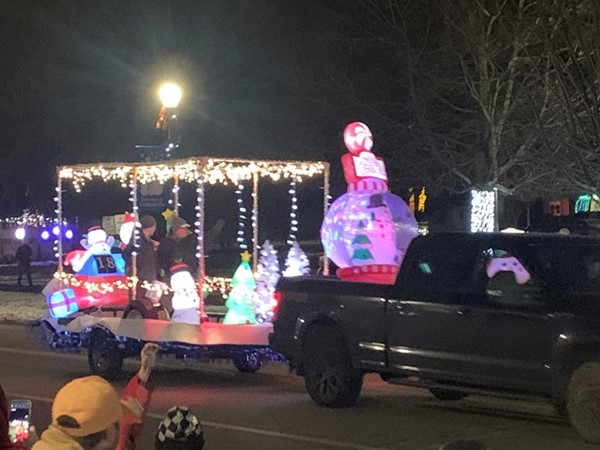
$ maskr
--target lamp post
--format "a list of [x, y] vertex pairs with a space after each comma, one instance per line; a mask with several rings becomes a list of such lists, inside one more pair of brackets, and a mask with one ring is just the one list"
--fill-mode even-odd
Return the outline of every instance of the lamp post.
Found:
[[165, 83], [159, 90], [159, 97], [162, 103], [162, 106], [159, 113], [155, 128], [160, 129], [167, 132], [167, 140], [165, 144], [164, 149], [167, 159], [171, 156], [173, 151], [178, 147], [178, 138], [175, 133], [178, 116], [177, 108], [182, 96], [182, 92], [179, 86], [173, 83]]

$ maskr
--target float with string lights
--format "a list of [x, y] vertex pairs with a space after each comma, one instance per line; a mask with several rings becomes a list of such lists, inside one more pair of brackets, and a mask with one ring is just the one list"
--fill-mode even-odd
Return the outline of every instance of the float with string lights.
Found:
[[[230, 185], [237, 189], [242, 236], [248, 218], [251, 229], [251, 241], [238, 241], [244, 248], [251, 274], [257, 271], [259, 211], [259, 180], [281, 182], [294, 188], [306, 178], [323, 177], [323, 210], [327, 210], [329, 203], [329, 165], [325, 162], [254, 160], [200, 157], [181, 160], [135, 163], [102, 163], [59, 167], [57, 171], [56, 212], [59, 222], [62, 218], [64, 191], [70, 187], [78, 194], [92, 181], [114, 182], [129, 190], [132, 220], [139, 223], [138, 185], [148, 183], [171, 184], [174, 198], [172, 215], [176, 213], [179, 206], [178, 190], [183, 183], [194, 184], [196, 192], [195, 219], [193, 226], [196, 236], [196, 256], [198, 260], [198, 275], [195, 281], [198, 288], [200, 318], [206, 319], [204, 312], [204, 296], [211, 292], [217, 292], [226, 299], [232, 290], [231, 278], [207, 276], [205, 272], [204, 224], [205, 188], [212, 185]], [[202, 353], [217, 351], [215, 347], [228, 346], [228, 352], [221, 351], [218, 357], [232, 359], [241, 371], [254, 371], [267, 361], [282, 357], [271, 353], [268, 347], [268, 335], [272, 330], [271, 323], [253, 323], [249, 320], [230, 325], [202, 320], [197, 324], [143, 318], [142, 322], [122, 318], [118, 310], [113, 309], [112, 318], [96, 312], [108, 309], [99, 304], [97, 310], [77, 311], [69, 294], [83, 289], [92, 298], [129, 295], [129, 306], [135, 303], [138, 284], [147, 290], [145, 297], [159, 299], [163, 293], [172, 294], [183, 291], [162, 283], [150, 283], [138, 279], [137, 256], [141, 235], [138, 227], [134, 227], [131, 239], [134, 247], [130, 271], [121, 275], [113, 281], [89, 276], [84, 279], [78, 274], [64, 268], [72, 263], [63, 256], [63, 238], [61, 232], [57, 233], [56, 250], [58, 268], [54, 280], [54, 292], [47, 292], [47, 297], [58, 291], [65, 293], [56, 302], [55, 317], [44, 319], [50, 340], [54, 343], [64, 335], [80, 335], [79, 343], [86, 342], [93, 346], [95, 341], [88, 334], [100, 329], [108, 336], [119, 341], [119, 349], [124, 342], [159, 341], [168, 346], [177, 344], [188, 346], [188, 350], [196, 356], [200, 350], [195, 346], [203, 346]], [[296, 198], [294, 193], [291, 214], [291, 236], [295, 237], [297, 231]], [[251, 190], [251, 205], [244, 206], [242, 193], [244, 189]], [[120, 358], [130, 356], [128, 349]]]

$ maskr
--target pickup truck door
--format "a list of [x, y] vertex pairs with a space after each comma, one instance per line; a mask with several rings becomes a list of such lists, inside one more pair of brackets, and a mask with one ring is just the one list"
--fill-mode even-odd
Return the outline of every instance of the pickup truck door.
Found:
[[540, 282], [529, 272], [526, 254], [520, 257], [518, 248], [510, 249], [496, 245], [482, 251], [481, 255], [510, 255], [518, 260], [527, 271], [530, 279], [517, 280], [515, 273], [508, 271], [501, 271], [489, 277], [484, 268], [490, 261], [482, 261], [481, 274], [485, 278], [486, 292], [469, 308], [463, 312], [466, 319], [465, 332], [468, 336], [468, 349], [470, 356], [465, 362], [465, 370], [474, 383], [510, 389], [522, 389], [530, 391], [550, 392], [553, 346], [558, 338], [562, 313], [553, 311], [540, 286]]
[[437, 380], [459, 380], [463, 371], [462, 363], [468, 347], [464, 330], [466, 320], [462, 311], [470, 304], [472, 296], [477, 295], [471, 282], [476, 255], [475, 246], [462, 243], [455, 245], [436, 246], [431, 248], [423, 248], [408, 253], [401, 270], [397, 284], [391, 292], [386, 311], [388, 338], [388, 357], [392, 372], [411, 373]]

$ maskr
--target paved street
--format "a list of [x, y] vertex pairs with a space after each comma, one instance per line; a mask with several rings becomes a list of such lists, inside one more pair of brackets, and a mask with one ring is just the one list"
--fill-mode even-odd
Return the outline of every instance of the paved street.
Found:
[[[317, 407], [305, 393], [301, 379], [288, 373], [285, 365], [273, 365], [254, 375], [237, 373], [228, 362], [216, 362], [187, 368], [179, 365], [177, 369], [164, 367], [175, 363], [166, 359], [157, 370], [155, 379], [157, 387], [139, 449], [153, 449], [153, 439], [159, 420], [168, 408], [177, 404], [187, 404], [200, 418], [204, 425], [208, 449], [284, 449], [289, 450], [312, 449], [436, 449], [446, 441], [463, 438], [476, 439], [496, 450], [565, 449], [590, 449], [597, 448], [582, 441], [563, 419], [554, 414], [553, 407], [541, 403], [508, 401], [474, 396], [458, 402], [443, 402], [436, 400], [426, 391], [388, 385], [372, 375], [367, 378], [359, 406], [344, 410], [330, 410]], [[36, 343], [23, 325], [0, 325], [0, 382], [10, 398], [33, 398], [33, 422], [42, 430], [49, 424], [51, 400], [59, 387], [71, 379], [89, 373], [85, 356], [52, 352]], [[130, 377], [138, 367], [135, 360], [127, 364]], [[121, 388], [128, 380], [124, 378], [114, 385]]]

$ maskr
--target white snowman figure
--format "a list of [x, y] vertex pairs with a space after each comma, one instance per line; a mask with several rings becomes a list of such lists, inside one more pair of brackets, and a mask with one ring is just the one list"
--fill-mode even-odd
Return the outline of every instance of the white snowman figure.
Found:
[[172, 303], [173, 312], [171, 317], [171, 321], [176, 322], [200, 325], [200, 316], [199, 312], [200, 300], [198, 293], [196, 284], [186, 264], [181, 263], [175, 265], [170, 268], [170, 284], [173, 292]]
[[71, 252], [75, 255], [69, 259], [71, 265], [76, 274], [87, 275], [120, 275], [124, 274], [125, 262], [120, 254], [112, 254], [111, 249], [114, 243], [114, 237], [107, 234], [106, 231], [99, 226], [93, 226], [88, 229], [87, 235], [82, 238], [80, 242], [85, 251], [81, 252]]

